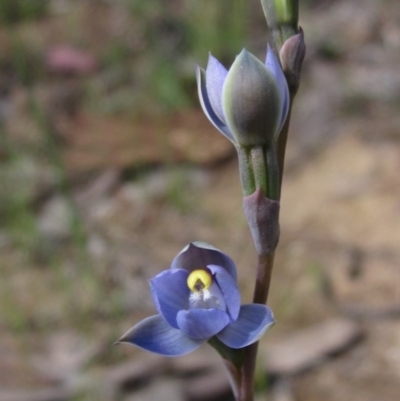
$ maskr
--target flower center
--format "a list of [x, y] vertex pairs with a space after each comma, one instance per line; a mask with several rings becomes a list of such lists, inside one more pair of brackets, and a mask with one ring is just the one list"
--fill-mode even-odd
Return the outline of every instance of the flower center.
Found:
[[191, 292], [189, 299], [191, 308], [202, 308], [207, 309], [212, 308], [216, 308], [225, 310], [226, 306], [225, 302], [217, 284], [213, 280], [212, 275], [207, 271], [203, 269], [198, 269], [190, 273], [187, 280], [187, 284]]
[[207, 271], [202, 269], [197, 269], [199, 270], [194, 270], [189, 276], [187, 280], [187, 284], [189, 288], [192, 292], [198, 292], [203, 290], [207, 290], [211, 285], [213, 280], [212, 281], [212, 276]]

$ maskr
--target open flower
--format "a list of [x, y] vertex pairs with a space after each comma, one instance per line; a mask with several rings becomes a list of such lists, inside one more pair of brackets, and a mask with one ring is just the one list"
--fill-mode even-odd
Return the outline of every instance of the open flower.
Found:
[[196, 349], [202, 344], [215, 336], [228, 347], [238, 349], [256, 342], [275, 322], [271, 311], [267, 306], [259, 304], [240, 305], [240, 294], [237, 282], [237, 275], [235, 265], [231, 258], [217, 249], [205, 243], [195, 242], [185, 247], [173, 260], [170, 269], [162, 272], [150, 280], [151, 292], [158, 314], [147, 318], [137, 324], [121, 337], [118, 343], [129, 343], [155, 353], [171, 356], [183, 355]]
[[236, 58], [233, 64], [228, 72], [220, 62], [210, 54], [206, 71], [197, 68], [197, 77], [199, 97], [204, 112], [208, 118], [217, 129], [237, 146], [246, 147], [250, 146], [269, 145], [276, 140], [286, 119], [289, 107], [289, 93], [287, 83], [280, 64], [272, 49], [268, 46], [265, 64], [244, 49]]

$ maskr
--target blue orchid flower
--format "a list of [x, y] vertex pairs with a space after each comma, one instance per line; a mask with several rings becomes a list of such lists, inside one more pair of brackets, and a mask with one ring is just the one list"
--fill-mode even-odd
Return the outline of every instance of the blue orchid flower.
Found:
[[275, 322], [272, 312], [267, 306], [260, 304], [254, 304], [240, 305], [240, 293], [237, 283], [236, 267], [231, 258], [222, 252], [206, 243], [194, 242], [186, 246], [173, 260], [170, 269], [162, 272], [150, 280], [151, 294], [158, 313], [141, 321], [123, 335], [117, 343], [127, 343], [161, 355], [172, 356], [178, 356], [186, 354], [196, 349], [211, 338], [215, 336], [228, 347], [236, 349], [245, 347], [257, 341]]
[[236, 58], [229, 71], [215, 58], [210, 54], [206, 71], [198, 67], [197, 72], [198, 94], [203, 111], [214, 126], [235, 145], [245, 147], [249, 146], [268, 145], [276, 141], [288, 114], [290, 98], [287, 82], [278, 59], [270, 47], [268, 47], [265, 64], [244, 49]]

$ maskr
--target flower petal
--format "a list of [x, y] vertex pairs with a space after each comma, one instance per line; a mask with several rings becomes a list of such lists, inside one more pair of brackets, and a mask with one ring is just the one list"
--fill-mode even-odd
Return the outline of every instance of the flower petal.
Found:
[[210, 309], [203, 309], [197, 308], [186, 311], [181, 311], [178, 313], [177, 320], [179, 328], [189, 337], [195, 339], [201, 339], [206, 340], [218, 333], [229, 323], [230, 319], [226, 312], [219, 309], [212, 308]]
[[223, 268], [219, 266], [215, 265], [207, 265], [208, 269], [212, 272], [219, 287], [224, 297], [227, 309], [232, 321], [235, 321], [238, 317], [240, 309], [240, 291], [238, 287], [237, 283], [229, 273]]
[[228, 128], [223, 121], [221, 121], [214, 111], [211, 105], [208, 95], [205, 82], [205, 71], [197, 67], [196, 73], [196, 77], [198, 86], [198, 94], [201, 106], [205, 114], [212, 124], [228, 139], [235, 144], [235, 142], [231, 133]]
[[198, 348], [204, 341], [200, 340], [194, 340], [186, 336], [184, 333], [177, 329], [171, 327], [160, 315], [154, 315], [143, 320], [137, 324], [123, 335], [117, 343], [126, 343], [137, 346], [151, 352], [167, 356], [179, 356], [184, 355]]
[[232, 259], [227, 255], [216, 248], [204, 242], [192, 242], [185, 247], [174, 259], [171, 264], [171, 269], [184, 269], [190, 272], [197, 269], [203, 268], [209, 265], [215, 265], [223, 267], [233, 278], [236, 282], [237, 276], [236, 267]]
[[176, 317], [180, 310], [189, 308], [189, 302], [190, 290], [187, 285], [188, 271], [183, 269], [178, 269], [174, 270], [167, 270], [162, 272], [150, 280], [150, 287], [153, 300], [157, 310], [171, 326], [177, 329], [178, 327]]
[[286, 119], [289, 107], [290, 98], [289, 97], [289, 92], [287, 82], [278, 59], [270, 46], [268, 46], [267, 50], [267, 54], [265, 64], [267, 68], [271, 71], [275, 78], [279, 89], [279, 93], [281, 98], [281, 107], [280, 122], [278, 132], [278, 136]]
[[265, 305], [259, 304], [248, 304], [241, 307], [238, 319], [233, 323], [232, 323], [222, 330], [216, 337], [229, 347], [236, 349], [245, 347], [259, 340], [264, 333], [270, 328], [272, 327], [275, 322], [271, 309]]
[[224, 82], [228, 73], [224, 66], [215, 58], [209, 53], [209, 57], [208, 64], [206, 70], [206, 87], [209, 100], [212, 107], [215, 113], [221, 121], [225, 123], [225, 118], [223, 113], [222, 104], [222, 91]]

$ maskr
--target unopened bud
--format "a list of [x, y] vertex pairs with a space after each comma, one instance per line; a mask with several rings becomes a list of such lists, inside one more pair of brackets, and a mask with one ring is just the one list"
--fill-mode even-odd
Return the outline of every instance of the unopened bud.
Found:
[[261, 146], [273, 143], [280, 125], [283, 100], [275, 77], [271, 71], [259, 60], [244, 49], [237, 57], [230, 70], [226, 78], [222, 95], [222, 104], [226, 122], [234, 137], [239, 146], [249, 147], [254, 146]]
[[299, 27], [299, 33], [291, 37], [285, 41], [279, 53], [281, 62], [282, 68], [286, 76], [288, 81], [289, 87], [293, 88], [297, 90], [300, 80], [301, 69], [305, 55], [306, 49], [304, 38], [303, 30]]
[[206, 71], [198, 68], [197, 72], [198, 90], [201, 105], [206, 115], [213, 125], [237, 147], [268, 146], [274, 143], [279, 135], [288, 113], [290, 100], [287, 82], [279, 61], [272, 50], [268, 45], [266, 61], [263, 63], [244, 49], [236, 58], [229, 71], [215, 58], [210, 55]]

